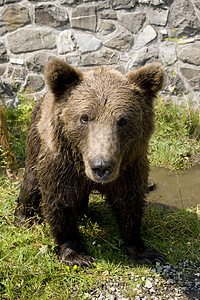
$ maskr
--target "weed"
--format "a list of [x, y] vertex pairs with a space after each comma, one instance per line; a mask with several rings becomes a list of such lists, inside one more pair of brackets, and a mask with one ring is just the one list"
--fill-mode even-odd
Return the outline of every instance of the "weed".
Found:
[[191, 164], [189, 157], [194, 155], [200, 152], [199, 133], [200, 118], [198, 109], [195, 111], [188, 103], [179, 105], [174, 103], [171, 100], [167, 101], [161, 97], [157, 99], [155, 106], [155, 125], [156, 129], [154, 135], [150, 141], [149, 154], [149, 158], [152, 165], [161, 166], [167, 167], [173, 169], [186, 168], [190, 166]]
[[[11, 153], [14, 153], [17, 159], [17, 167], [21, 167], [24, 166], [25, 156], [25, 147], [28, 127], [30, 123], [31, 118], [31, 114], [34, 103], [34, 99], [27, 99], [26, 95], [23, 92], [22, 94], [19, 90], [18, 95], [18, 97], [20, 101], [20, 104], [15, 109], [11, 107], [4, 105], [4, 112], [6, 120], [8, 131], [10, 138], [10, 149]], [[1, 165], [5, 165], [5, 162], [1, 161]]]

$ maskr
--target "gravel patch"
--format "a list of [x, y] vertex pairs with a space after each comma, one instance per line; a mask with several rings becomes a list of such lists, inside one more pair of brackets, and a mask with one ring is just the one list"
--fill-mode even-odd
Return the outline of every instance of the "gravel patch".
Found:
[[[106, 282], [102, 283], [102, 288], [98, 290], [94, 290], [93, 292], [85, 294], [85, 299], [89, 299], [94, 300], [98, 299], [101, 300], [128, 300], [132, 299], [137, 300], [147, 300], [151, 299], [156, 300], [160, 299], [179, 300], [200, 300], [200, 263], [193, 264], [187, 260], [186, 261], [176, 266], [168, 265], [162, 265], [159, 263], [148, 272], [145, 277], [136, 274], [130, 273], [130, 279], [135, 283], [135, 287], [131, 289], [130, 284], [127, 284], [125, 278], [120, 277], [118, 282], [111, 281], [107, 278]], [[130, 298], [127, 294], [131, 294]]]

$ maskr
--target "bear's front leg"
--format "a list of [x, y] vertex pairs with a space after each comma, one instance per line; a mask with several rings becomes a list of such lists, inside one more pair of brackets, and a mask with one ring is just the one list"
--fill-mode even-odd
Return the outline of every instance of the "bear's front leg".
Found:
[[143, 211], [144, 201], [141, 197], [141, 195], [132, 195], [128, 193], [124, 193], [123, 197], [119, 198], [115, 197], [113, 192], [108, 199], [112, 207], [121, 232], [122, 237], [125, 243], [127, 252], [131, 259], [135, 261], [140, 264], [151, 263], [149, 264], [154, 264], [157, 262], [163, 262], [165, 259], [165, 257], [157, 252], [155, 249], [146, 247], [143, 242], [140, 235], [140, 230]]
[[76, 219], [76, 215], [72, 208], [57, 201], [53, 203], [53, 201], [44, 201], [43, 206], [43, 212], [45, 216], [47, 221], [49, 224], [56, 243], [59, 247], [59, 251], [58, 253], [59, 259], [69, 266], [77, 265], [78, 266], [83, 266], [92, 267], [94, 260], [85, 250], [83, 245], [81, 242], [80, 236], [78, 231]]

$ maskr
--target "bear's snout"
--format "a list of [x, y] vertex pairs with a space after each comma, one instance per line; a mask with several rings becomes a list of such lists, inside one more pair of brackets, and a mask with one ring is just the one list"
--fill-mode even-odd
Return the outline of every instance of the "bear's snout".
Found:
[[93, 176], [96, 181], [100, 181], [103, 182], [108, 180], [109, 178], [109, 177], [113, 171], [115, 164], [113, 161], [109, 160], [96, 159], [91, 161], [90, 160], [90, 165], [93, 175]]

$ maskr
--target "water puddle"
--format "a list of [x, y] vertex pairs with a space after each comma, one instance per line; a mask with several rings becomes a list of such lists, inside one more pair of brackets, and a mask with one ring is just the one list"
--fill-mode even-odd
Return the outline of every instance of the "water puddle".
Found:
[[149, 177], [153, 179], [156, 185], [154, 190], [150, 192], [147, 198], [147, 201], [164, 205], [166, 205], [172, 208], [183, 208], [194, 207], [198, 204], [200, 204], [200, 167], [199, 165], [186, 170], [182, 170], [172, 171], [167, 169], [161, 168], [152, 168]]
[[[151, 191], [147, 197], [147, 201], [154, 203], [160, 204], [172, 208], [190, 208], [194, 207], [200, 203], [200, 165], [196, 166], [186, 170], [180, 170], [174, 171], [163, 168], [151, 168], [149, 176], [155, 183], [155, 187], [153, 191]], [[17, 171], [13, 172], [13, 175], [17, 177], [21, 180], [23, 179], [23, 175], [24, 169], [20, 169]], [[0, 170], [0, 176], [4, 175], [6, 171]]]

